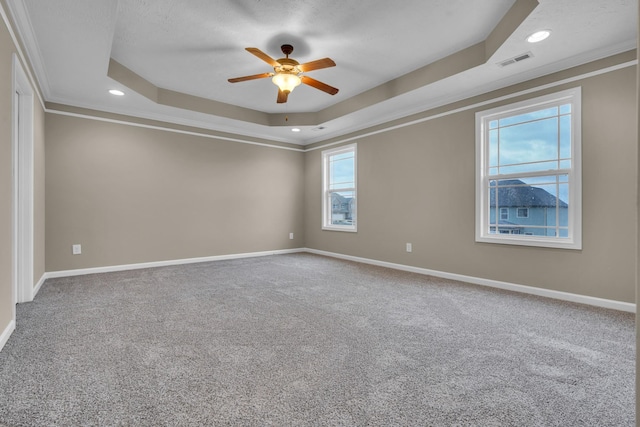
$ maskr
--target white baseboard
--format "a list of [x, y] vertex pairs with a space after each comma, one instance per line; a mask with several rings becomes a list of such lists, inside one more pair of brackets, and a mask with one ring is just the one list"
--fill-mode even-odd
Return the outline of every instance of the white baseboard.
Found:
[[474, 284], [540, 296], [605, 308], [634, 313], [636, 312], [636, 304], [582, 295], [547, 289], [469, 276], [451, 273], [394, 263], [324, 251], [314, 249], [306, 248], [305, 251], [310, 253], [348, 260], [405, 271], [459, 281]]
[[634, 313], [636, 312], [636, 304], [541, 288], [475, 277], [400, 264], [353, 256], [330, 252], [307, 248], [290, 249], [213, 256], [194, 258], [142, 263], [90, 268], [49, 272], [45, 273], [34, 289], [34, 296], [46, 279], [100, 273], [131, 270], [185, 264], [235, 259], [304, 252], [348, 260], [373, 265], [464, 282], [479, 285], [573, 302], [594, 306]]
[[258, 252], [234, 254], [172, 260], [131, 264], [89, 268], [48, 272], [44, 274], [43, 279], [76, 276], [90, 274], [112, 272], [158, 267], [186, 264], [225, 260], [256, 257], [283, 254], [302, 252], [306, 250], [302, 248], [295, 249], [275, 250]]
[[0, 351], [1, 351], [11, 335], [15, 329], [16, 325], [16, 323], [15, 319], [12, 319], [8, 325], [6, 327], [0, 336]]
[[35, 298], [35, 297], [44, 283], [48, 276], [47, 277], [47, 273], [44, 273], [40, 279], [36, 284], [33, 289], [33, 298]]

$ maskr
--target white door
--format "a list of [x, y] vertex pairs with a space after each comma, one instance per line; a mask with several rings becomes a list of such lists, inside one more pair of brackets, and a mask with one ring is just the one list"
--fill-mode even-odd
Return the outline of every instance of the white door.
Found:
[[33, 239], [34, 217], [33, 207], [34, 195], [34, 154], [33, 131], [33, 105], [34, 95], [33, 90], [17, 56], [14, 55], [13, 62], [14, 73], [13, 124], [12, 150], [13, 155], [13, 283], [14, 302], [20, 303], [33, 300], [33, 260], [34, 246]]

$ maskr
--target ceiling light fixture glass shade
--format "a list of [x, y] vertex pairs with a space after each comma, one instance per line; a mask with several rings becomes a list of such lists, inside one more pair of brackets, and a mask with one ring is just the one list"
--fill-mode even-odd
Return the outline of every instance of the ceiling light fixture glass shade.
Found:
[[124, 92], [117, 89], [113, 89], [109, 90], [109, 93], [116, 96], [123, 96], [124, 94]]
[[289, 93], [297, 86], [301, 84], [301, 79], [296, 74], [284, 73], [279, 73], [272, 77], [273, 82], [282, 92]]
[[532, 34], [527, 37], [527, 41], [530, 43], [536, 43], [541, 41], [544, 40], [550, 36], [551, 32], [550, 30], [542, 30], [536, 32]]

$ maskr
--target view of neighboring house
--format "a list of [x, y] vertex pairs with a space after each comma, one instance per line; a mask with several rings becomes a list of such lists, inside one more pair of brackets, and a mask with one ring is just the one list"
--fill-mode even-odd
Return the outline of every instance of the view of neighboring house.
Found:
[[561, 237], [566, 237], [568, 224], [568, 204], [542, 188], [531, 186], [519, 180], [502, 180], [490, 182], [490, 202], [490, 233], [496, 233], [496, 226], [499, 234], [519, 234], [541, 236], [556, 236], [558, 232]]
[[355, 200], [351, 197], [346, 197], [338, 193], [331, 193], [332, 217], [332, 224], [353, 224], [353, 216]]

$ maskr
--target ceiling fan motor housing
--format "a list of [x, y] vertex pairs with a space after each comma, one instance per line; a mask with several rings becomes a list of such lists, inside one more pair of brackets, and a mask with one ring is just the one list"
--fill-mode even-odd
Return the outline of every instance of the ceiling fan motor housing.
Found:
[[293, 59], [285, 58], [281, 58], [276, 61], [281, 65], [274, 67], [274, 72], [278, 73], [300, 74], [302, 71], [298, 68], [299, 62]]

